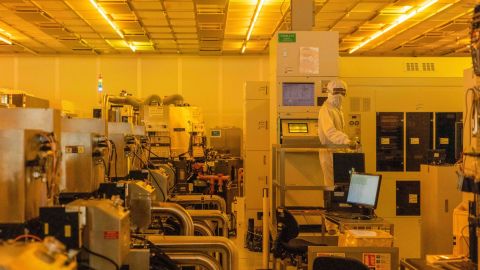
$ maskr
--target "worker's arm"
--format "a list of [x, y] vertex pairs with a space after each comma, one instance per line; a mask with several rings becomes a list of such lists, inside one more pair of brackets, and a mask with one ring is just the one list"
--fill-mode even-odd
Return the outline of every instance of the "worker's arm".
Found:
[[323, 130], [328, 140], [332, 142], [334, 144], [350, 144], [351, 142], [347, 135], [343, 132], [340, 130], [336, 129], [332, 120], [328, 112], [328, 110], [322, 108], [319, 119], [319, 124]]

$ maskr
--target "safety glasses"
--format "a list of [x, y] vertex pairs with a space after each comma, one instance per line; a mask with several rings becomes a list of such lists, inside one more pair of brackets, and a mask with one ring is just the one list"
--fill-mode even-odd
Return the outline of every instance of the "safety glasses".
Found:
[[346, 89], [342, 88], [334, 88], [333, 91], [333, 93], [331, 94], [335, 95], [339, 95], [346, 96]]

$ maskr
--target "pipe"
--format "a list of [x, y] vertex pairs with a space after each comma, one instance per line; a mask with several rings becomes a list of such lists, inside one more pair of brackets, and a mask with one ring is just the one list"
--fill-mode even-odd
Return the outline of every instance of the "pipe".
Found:
[[160, 106], [162, 101], [161, 97], [157, 95], [151, 95], [147, 97], [143, 102], [144, 105], [156, 105]]
[[152, 235], [148, 235], [145, 237], [166, 252], [197, 252], [201, 251], [206, 253], [219, 252], [222, 254], [222, 265], [224, 270], [238, 270], [238, 256], [237, 249], [233, 241], [223, 237], [213, 236], [172, 236]]
[[181, 234], [188, 236], [194, 236], [194, 224], [192, 219], [190, 215], [183, 207], [179, 205], [174, 203], [169, 203], [153, 201], [155, 202], [152, 202], [151, 211], [152, 216], [160, 214], [168, 214], [173, 216], [177, 218], [181, 222], [182, 226], [182, 230]]
[[198, 204], [213, 203], [217, 205], [218, 209], [219, 210], [225, 213], [226, 213], [226, 204], [225, 200], [221, 197], [217, 195], [180, 195], [176, 194], [170, 196], [167, 201], [174, 202], [175, 202], [182, 205], [189, 204]]
[[111, 96], [109, 96], [108, 102], [112, 104], [123, 104], [130, 105], [136, 108], [138, 108], [142, 105], [143, 101], [139, 99], [129, 96], [125, 97]]
[[204, 269], [211, 270], [222, 270], [222, 268], [215, 258], [206, 254], [199, 252], [194, 253], [167, 253], [167, 256], [181, 266], [186, 265], [200, 266]]
[[184, 100], [183, 96], [176, 94], [175, 94], [168, 96], [164, 97], [163, 101], [163, 105], [168, 105], [172, 104], [177, 105], [182, 105], [184, 104]]
[[194, 231], [199, 233], [201, 237], [202, 236], [214, 236], [214, 233], [210, 227], [204, 222], [200, 220], [196, 220], [198, 221], [194, 221]]
[[211, 220], [217, 222], [222, 229], [222, 236], [229, 238], [228, 237], [229, 231], [228, 233], [229, 226], [229, 220], [227, 215], [218, 210], [187, 210], [187, 211], [192, 218], [192, 219], [200, 221], [209, 220]]

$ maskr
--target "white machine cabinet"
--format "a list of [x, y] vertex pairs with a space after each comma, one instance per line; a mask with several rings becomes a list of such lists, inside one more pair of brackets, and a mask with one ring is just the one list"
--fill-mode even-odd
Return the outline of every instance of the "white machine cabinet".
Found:
[[422, 225], [421, 229], [422, 245], [422, 257], [427, 254], [451, 254], [453, 249], [453, 234], [452, 227], [453, 211], [457, 205], [461, 202], [462, 198], [461, 192], [457, 190], [457, 178], [455, 167], [450, 165], [421, 165], [420, 179], [421, 185], [421, 211]]
[[262, 189], [268, 186], [269, 148], [269, 91], [268, 82], [257, 81], [245, 82], [244, 95], [244, 125], [243, 129], [244, 133], [244, 166], [245, 174], [244, 181], [246, 214], [246, 218], [257, 218], [257, 212], [262, 212]]

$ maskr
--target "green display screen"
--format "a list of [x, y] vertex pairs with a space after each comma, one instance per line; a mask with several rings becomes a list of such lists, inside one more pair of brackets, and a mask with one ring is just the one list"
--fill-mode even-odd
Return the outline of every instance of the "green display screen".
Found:
[[306, 123], [288, 123], [288, 127], [289, 133], [308, 133], [308, 124]]

